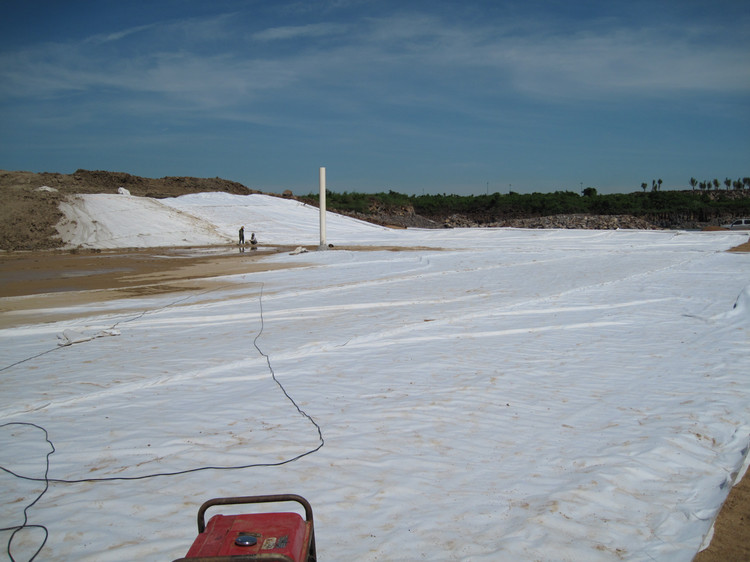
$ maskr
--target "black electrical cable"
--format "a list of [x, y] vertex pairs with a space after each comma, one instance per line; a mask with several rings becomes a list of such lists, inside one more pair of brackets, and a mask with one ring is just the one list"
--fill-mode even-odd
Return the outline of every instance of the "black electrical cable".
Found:
[[310, 421], [318, 431], [319, 443], [318, 447], [302, 456], [313, 453], [322, 448], [325, 442], [323, 437], [321, 428], [313, 418], [305, 412], [287, 392], [283, 385], [277, 379], [268, 355], [261, 350], [257, 343], [257, 341], [263, 333], [264, 325], [262, 298], [264, 285], [261, 282], [261, 288], [259, 298], [259, 302], [261, 325], [261, 329], [254, 339], [253, 343], [259, 354], [263, 356], [266, 360], [269, 370], [274, 381], [279, 387], [287, 398], [295, 407], [299, 413]]
[[[48, 476], [50, 465], [50, 457], [55, 451], [54, 445], [49, 438], [47, 431], [39, 425], [27, 422], [9, 422], [0, 425], [0, 428], [11, 426], [27, 426], [36, 428], [44, 432], [45, 439], [50, 446], [50, 450], [46, 455], [45, 477], [40, 481], [44, 481], [44, 488], [33, 501], [26, 506], [23, 511], [23, 524], [10, 527], [0, 528], [0, 531], [12, 531], [7, 543], [7, 553], [11, 561], [15, 562], [12, 552], [12, 543], [17, 533], [25, 529], [41, 529], [44, 533], [44, 539], [39, 547], [29, 560], [31, 562], [37, 557], [44, 547], [49, 534], [47, 528], [43, 525], [28, 525], [28, 510], [36, 504], [49, 489], [49, 483]], [[8, 470], [3, 467], [0, 467], [4, 471], [14, 475], [14, 472]]]
[[[119, 325], [125, 323], [132, 322], [141, 318], [147, 314], [158, 312], [177, 305], [177, 304], [201, 295], [219, 290], [227, 286], [223, 286], [207, 290], [196, 294], [192, 294], [174, 301], [160, 308], [153, 310], [145, 310], [136, 315], [126, 319], [118, 321], [108, 328], [108, 330], [113, 330]], [[37, 358], [52, 352], [57, 351], [67, 346], [62, 346], [59, 345], [55, 347], [18, 361], [0, 368], [0, 373], [18, 365]]]
[[30, 357], [20, 360], [16, 362], [0, 368], [0, 372], [4, 371], [23, 363], [37, 358], [57, 350], [61, 347], [56, 347], [39, 353]]
[[[320, 425], [300, 407], [277, 378], [273, 369], [269, 355], [262, 351], [257, 342], [264, 330], [264, 322], [262, 300], [264, 284], [261, 282], [259, 301], [261, 327], [253, 341], [253, 345], [260, 355], [264, 357], [273, 380], [301, 415], [308, 419], [317, 430], [319, 442], [316, 447], [286, 460], [268, 463], [255, 463], [243, 465], [225, 466], [204, 466], [176, 471], [155, 473], [138, 476], [103, 477], [97, 478], [73, 479], [63, 479], [49, 478], [49, 456], [55, 452], [54, 444], [49, 438], [47, 430], [39, 425], [27, 422], [11, 422], [0, 425], [0, 428], [12, 425], [21, 425], [34, 427], [44, 432], [45, 438], [52, 450], [47, 454], [45, 476], [40, 478], [22, 475], [0, 465], [0, 470], [22, 480], [37, 482], [44, 482], [45, 486], [39, 496], [24, 509], [24, 523], [20, 526], [5, 528], [0, 528], [0, 531], [14, 531], [8, 542], [7, 548], [9, 557], [14, 562], [11, 552], [11, 544], [15, 534], [24, 528], [38, 528], [43, 530], [45, 534], [44, 540], [39, 548], [29, 561], [33, 561], [43, 548], [48, 536], [48, 531], [44, 525], [27, 525], [27, 511], [41, 499], [51, 483], [64, 484], [90, 483], [120, 481], [132, 481], [175, 476], [210, 470], [239, 470], [260, 467], [272, 467], [285, 465], [296, 461], [312, 454], [321, 449], [325, 443]], [[134, 318], [126, 322], [142, 317], [146, 311]], [[172, 306], [177, 303], [172, 303], [166, 306]]]

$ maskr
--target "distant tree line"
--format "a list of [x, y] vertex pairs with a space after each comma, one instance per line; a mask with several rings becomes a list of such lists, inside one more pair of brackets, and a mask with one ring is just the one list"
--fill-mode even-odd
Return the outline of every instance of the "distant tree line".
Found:
[[[570, 214], [630, 215], [644, 218], [665, 217], [682, 217], [705, 222], [721, 217], [750, 216], [750, 191], [740, 193], [702, 190], [660, 191], [661, 180], [655, 180], [652, 184], [652, 192], [636, 192], [625, 194], [599, 194], [594, 186], [583, 189], [581, 194], [571, 191], [556, 191], [552, 193], [541, 193], [521, 194], [513, 192], [463, 196], [452, 194], [437, 194], [407, 195], [392, 190], [371, 194], [352, 192], [337, 193], [332, 191], [326, 191], [327, 209], [334, 211], [366, 215], [378, 213], [392, 213], [408, 209], [419, 215], [429, 218], [439, 218], [457, 214], [471, 217], [480, 222], [490, 222], [505, 219]], [[312, 193], [302, 199], [312, 204], [318, 204], [318, 193]], [[742, 180], [738, 180], [743, 186], [748, 185]]]
[[[694, 178], [691, 177], [689, 184], [694, 191], [697, 185], [701, 191], [709, 190], [713, 187], [714, 190], [718, 190], [721, 184], [718, 179], [714, 178], [713, 180], [706, 180], [699, 182]], [[731, 187], [735, 190], [750, 189], [750, 177], [737, 178], [737, 180], [733, 180], [727, 177], [723, 182], [723, 184], [729, 191]]]
[[[700, 182], [691, 176], [689, 183], [693, 191], [697, 186], [701, 191], [713, 189], [717, 190], [721, 187], [721, 182], [715, 178], [712, 180], [707, 180]], [[727, 177], [723, 182], [723, 184], [728, 191], [731, 187], [735, 190], [750, 189], [750, 177], [737, 178], [737, 180], [733, 180]], [[652, 180], [651, 187], [653, 191], [659, 191], [663, 182], [661, 178], [657, 180]], [[648, 187], [648, 182], [644, 182], [640, 185], [645, 193]]]

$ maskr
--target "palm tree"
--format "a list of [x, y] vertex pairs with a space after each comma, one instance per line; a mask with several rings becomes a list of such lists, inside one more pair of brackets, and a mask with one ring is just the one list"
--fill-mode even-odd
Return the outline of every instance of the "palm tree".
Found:
[[641, 185], [642, 188], [644, 192], [646, 191], [648, 184], [645, 182], [644, 181]]
[[658, 179], [657, 181], [659, 188], [660, 191], [661, 186], [663, 182], [662, 183], [662, 179]]
[[716, 189], [718, 190], [720, 184], [718, 180], [719, 179], [714, 178], [712, 184], [713, 182], [714, 189]]
[[724, 181], [724, 185], [725, 185], [727, 190], [729, 190], [732, 184], [732, 180], [731, 179], [727, 177]]
[[[697, 184], [698, 184], [697, 180], [693, 177], [691, 177], [689, 182], [691, 186], [693, 191], [694, 191]], [[645, 188], [644, 189], [645, 191]]]

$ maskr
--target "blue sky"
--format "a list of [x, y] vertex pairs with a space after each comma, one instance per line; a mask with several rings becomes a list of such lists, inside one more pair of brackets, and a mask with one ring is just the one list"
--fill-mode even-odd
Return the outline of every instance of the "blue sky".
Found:
[[120, 171], [151, 177], [178, 175], [227, 178], [264, 191], [316, 192], [319, 166], [327, 167], [328, 188], [338, 191], [481, 194], [486, 192], [575, 190], [594, 185], [601, 193], [638, 191], [642, 182], [662, 178], [664, 189], [687, 188], [690, 177], [701, 179], [750, 176], [750, 3], [745, 0], [677, 1], [372, 1], [350, 0], [308, 1], [197, 0], [133, 2], [103, 0], [62, 2], [0, 1], [0, 169], [71, 173], [78, 168]]

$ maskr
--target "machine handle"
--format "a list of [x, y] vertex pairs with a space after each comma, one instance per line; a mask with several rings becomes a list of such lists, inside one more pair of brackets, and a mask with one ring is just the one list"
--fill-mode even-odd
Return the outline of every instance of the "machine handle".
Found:
[[290, 558], [285, 554], [234, 554], [230, 556], [202, 556], [198, 558], [179, 558], [171, 562], [294, 562], [294, 558]]
[[179, 558], [171, 562], [294, 562], [294, 558], [290, 558], [285, 554], [234, 554], [230, 556], [202, 556], [198, 558]]
[[313, 522], [313, 513], [311, 505], [306, 499], [301, 496], [293, 494], [280, 494], [276, 495], [246, 496], [219, 498], [210, 499], [203, 503], [199, 509], [197, 517], [198, 530], [199, 534], [205, 531], [205, 521], [204, 516], [206, 511], [211, 507], [219, 505], [251, 504], [266, 503], [291, 502], [296, 502], [302, 505], [305, 511], [305, 517], [307, 522]]

